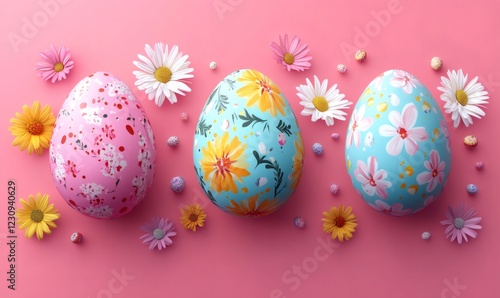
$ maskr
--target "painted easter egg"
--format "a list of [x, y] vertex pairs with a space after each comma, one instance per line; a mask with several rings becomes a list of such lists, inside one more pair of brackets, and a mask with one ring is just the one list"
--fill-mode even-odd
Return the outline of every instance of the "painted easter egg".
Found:
[[452, 158], [448, 128], [438, 105], [426, 87], [410, 73], [402, 70], [389, 70], [379, 75], [366, 87], [353, 110], [348, 128], [345, 144], [345, 155], [347, 170], [353, 185], [367, 203], [377, 211], [397, 216], [409, 215], [417, 212], [434, 202], [442, 191], [449, 175]]
[[228, 213], [244, 217], [265, 216], [275, 211], [287, 201], [299, 184], [303, 165], [303, 142], [296, 118], [287, 100], [276, 84], [259, 71], [248, 69], [241, 69], [230, 74], [220, 81], [208, 98], [197, 122], [194, 140], [193, 157], [195, 171], [201, 186], [209, 199], [217, 206]]
[[133, 210], [145, 197], [152, 183], [155, 170], [156, 153], [153, 133], [150, 123], [142, 106], [126, 84], [113, 75], [105, 72], [97, 72], [82, 79], [72, 90], [64, 102], [58, 114], [50, 144], [50, 164], [54, 182], [61, 195], [70, 206], [83, 214], [96, 218], [113, 218], [122, 216]]

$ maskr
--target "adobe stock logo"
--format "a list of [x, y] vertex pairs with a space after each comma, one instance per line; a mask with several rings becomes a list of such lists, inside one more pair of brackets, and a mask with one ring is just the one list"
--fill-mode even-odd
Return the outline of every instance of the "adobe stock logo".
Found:
[[390, 0], [387, 4], [386, 9], [383, 9], [377, 12], [373, 10], [369, 12], [373, 19], [369, 21], [361, 28], [357, 26], [354, 29], [354, 35], [352, 44], [348, 43], [344, 41], [340, 43], [340, 49], [346, 60], [351, 61], [354, 57], [357, 50], [366, 48], [370, 44], [373, 39], [381, 34], [383, 28], [386, 28], [392, 22], [392, 16], [401, 13], [403, 9], [399, 0]]
[[[210, 199], [206, 198], [206, 194], [198, 189], [199, 188], [192, 187], [191, 190], [193, 192], [193, 196], [189, 204], [199, 204], [201, 208], [206, 208], [209, 204], [209, 200]], [[182, 209], [186, 207], [188, 205], [182, 202], [178, 204], [178, 209]]]
[[110, 271], [113, 276], [108, 282], [107, 287], [100, 290], [97, 294], [97, 298], [113, 298], [114, 295], [122, 293], [127, 285], [128, 285], [130, 281], [134, 280], [136, 277], [132, 275], [128, 275], [125, 271], [125, 268], [121, 268], [121, 273], [114, 269]]
[[227, 12], [231, 12], [233, 11], [235, 7], [239, 6], [245, 0], [215, 0], [212, 4], [220, 20], [220, 21], [224, 21], [224, 16]]
[[441, 298], [455, 298], [460, 296], [462, 292], [466, 290], [468, 286], [461, 284], [458, 283], [458, 278], [455, 277], [452, 283], [448, 279], [442, 280], [445, 285], [441, 292]]
[[40, 28], [44, 27], [48, 24], [50, 19], [54, 17], [59, 13], [60, 9], [60, 5], [68, 4], [71, 0], [39, 0], [37, 5], [41, 8], [32, 14], [34, 15], [27, 17], [22, 17], [21, 20], [22, 24], [19, 33], [15, 32], [10, 32], [6, 35], [15, 53], [19, 53], [21, 45], [27, 45], [29, 41], [35, 37], [38, 33]]
[[[500, 81], [495, 81], [493, 77], [493, 73], [489, 73], [487, 77], [484, 77], [480, 75], [479, 78], [480, 82], [481, 82], [488, 92], [492, 93], [496, 91], [497, 90], [495, 89], [500, 87]], [[498, 75], [497, 73], [497, 77], [499, 77]]]
[[[299, 289], [303, 281], [307, 280], [319, 267], [321, 263], [327, 261], [334, 252], [336, 248], [340, 247], [339, 243], [335, 241], [329, 236], [324, 239], [318, 236], [316, 239], [317, 245], [313, 250], [311, 255], [302, 259], [301, 263], [292, 265], [290, 269], [283, 272], [281, 279], [284, 284], [288, 286], [289, 291], [293, 292]], [[270, 294], [270, 298], [286, 298], [284, 291], [281, 289], [273, 289]]]

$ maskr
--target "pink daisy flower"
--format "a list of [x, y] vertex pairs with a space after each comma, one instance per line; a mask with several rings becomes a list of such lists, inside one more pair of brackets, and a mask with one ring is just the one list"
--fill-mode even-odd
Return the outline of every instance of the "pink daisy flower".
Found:
[[438, 184], [443, 184], [445, 176], [444, 171], [446, 167], [446, 163], [444, 161], [440, 161], [440, 157], [438, 152], [436, 150], [432, 150], [430, 154], [430, 160], [424, 161], [424, 165], [427, 170], [419, 174], [416, 178], [417, 181], [420, 185], [428, 183], [426, 191], [430, 192], [434, 190]]
[[149, 249], [152, 250], [156, 247], [159, 250], [161, 250], [172, 244], [174, 242], [169, 238], [178, 234], [174, 230], [173, 222], [167, 218], [154, 217], [150, 223], [145, 224], [141, 226], [141, 230], [147, 232], [139, 238], [144, 240], [143, 241], [144, 244], [149, 244]]
[[428, 136], [425, 127], [412, 127], [415, 125], [418, 115], [417, 109], [413, 103], [408, 103], [403, 109], [401, 114], [396, 111], [391, 111], [389, 114], [388, 119], [393, 126], [387, 124], [380, 126], [379, 131], [380, 135], [386, 137], [392, 137], [392, 139], [387, 143], [386, 148], [387, 153], [394, 156], [399, 155], [404, 145], [406, 151], [409, 155], [413, 155], [418, 151], [419, 147], [418, 143], [427, 140]]
[[375, 200], [375, 204], [369, 203], [369, 205], [379, 212], [381, 212], [395, 216], [403, 216], [407, 215], [411, 213], [411, 209], [403, 209], [403, 205], [400, 203], [396, 203], [392, 205], [392, 206], [380, 200]]
[[368, 161], [368, 165], [360, 160], [357, 163], [357, 167], [354, 171], [355, 178], [362, 184], [362, 188], [365, 193], [370, 196], [376, 195], [383, 199], [387, 199], [388, 195], [386, 189], [392, 186], [392, 183], [386, 180], [384, 180], [388, 175], [386, 170], [378, 170], [378, 164], [377, 160], [375, 156], [369, 156]]
[[39, 65], [35, 68], [39, 77], [40, 76], [46, 81], [50, 79], [52, 83], [59, 81], [66, 78], [66, 76], [74, 66], [74, 62], [70, 60], [71, 56], [70, 50], [62, 46], [58, 50], [51, 44], [51, 49], [40, 53], [40, 54], [44, 61], [36, 63]]
[[289, 71], [292, 70], [299, 71], [303, 71], [310, 68], [311, 64], [309, 61], [313, 58], [307, 55], [309, 51], [307, 44], [300, 44], [300, 37], [294, 36], [290, 42], [286, 33], [283, 37], [279, 35], [280, 43], [273, 42], [270, 46], [274, 54], [274, 58], [276, 62], [280, 64]]
[[461, 244], [463, 238], [467, 243], [468, 239], [467, 236], [474, 238], [476, 238], [477, 234], [476, 230], [483, 229], [478, 223], [483, 219], [480, 217], [473, 217], [476, 213], [475, 209], [471, 209], [466, 212], [464, 205], [460, 202], [457, 208], [455, 209], [448, 205], [448, 209], [445, 213], [447, 219], [440, 222], [443, 225], [447, 226], [445, 232], [446, 238], [450, 238], [451, 243], [456, 239], [459, 244]]

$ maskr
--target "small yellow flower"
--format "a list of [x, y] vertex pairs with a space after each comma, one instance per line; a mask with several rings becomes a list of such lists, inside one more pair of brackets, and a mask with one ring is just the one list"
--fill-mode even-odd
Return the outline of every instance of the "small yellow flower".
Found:
[[322, 219], [323, 223], [323, 231], [331, 234], [332, 239], [337, 239], [341, 242], [348, 240], [353, 237], [352, 233], [354, 233], [357, 225], [357, 221], [356, 217], [352, 212], [352, 208], [350, 207], [344, 208], [344, 205], [340, 205], [340, 207], [332, 207], [328, 212], [323, 212], [324, 218]]
[[206, 217], [206, 214], [199, 204], [192, 204], [187, 206], [183, 209], [181, 209], [181, 222], [183, 225], [185, 229], [187, 229], [191, 230], [195, 232], [197, 226], [202, 227], [204, 226], [204, 222]]
[[28, 153], [31, 154], [35, 152], [42, 155], [44, 149], [47, 149], [49, 146], [54, 124], [56, 119], [51, 110], [50, 106], [44, 106], [41, 110], [39, 101], [35, 101], [31, 108], [27, 105], [22, 106], [23, 113], [16, 112], [16, 118], [11, 118], [10, 121], [11, 125], [9, 129], [15, 138], [11, 145], [15, 146], [19, 146], [21, 151], [22, 150], [28, 149]]
[[18, 209], [15, 216], [18, 218], [19, 229], [26, 229], [25, 236], [29, 239], [36, 233], [37, 237], [39, 240], [43, 239], [44, 233], [50, 234], [51, 232], [50, 228], [55, 228], [57, 227], [54, 221], [60, 218], [60, 215], [57, 209], [54, 209], [54, 204], [49, 204], [49, 196], [46, 194], [42, 196], [39, 192], [34, 198], [33, 194], [29, 196], [29, 202], [28, 202], [21, 198], [20, 201], [24, 208]]

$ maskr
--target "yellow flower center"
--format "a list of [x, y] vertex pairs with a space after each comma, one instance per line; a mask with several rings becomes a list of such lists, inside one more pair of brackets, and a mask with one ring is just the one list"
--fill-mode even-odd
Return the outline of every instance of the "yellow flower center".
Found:
[[57, 72], [59, 72], [63, 70], [64, 68], [64, 67], [63, 63], [59, 62], [54, 65], [54, 70]]
[[316, 96], [312, 101], [313, 104], [316, 109], [321, 112], [324, 112], [328, 110], [328, 102], [324, 97], [320, 96]]
[[35, 209], [31, 212], [30, 217], [30, 219], [36, 223], [38, 223], [42, 221], [44, 217], [44, 215], [42, 211], [37, 209]]
[[457, 90], [455, 94], [456, 98], [456, 99], [462, 106], [466, 106], [468, 102], [468, 97], [466, 93], [462, 90]]
[[283, 59], [285, 63], [289, 65], [293, 64], [295, 60], [293, 55], [289, 53], [287, 53], [285, 54]]
[[156, 80], [162, 83], [166, 83], [170, 81], [172, 74], [172, 73], [170, 69], [164, 66], [160, 66], [162, 67], [157, 68], [154, 73], [154, 76]]
[[339, 227], [340, 228], [344, 226], [346, 222], [346, 221], [343, 217], [339, 216], [340, 217], [335, 218], [334, 222], [335, 226]]
[[193, 213], [189, 215], [189, 220], [192, 222], [197, 222], [198, 218], [198, 215]]
[[43, 124], [38, 121], [34, 121], [34, 122], [29, 123], [27, 127], [28, 132], [32, 135], [39, 135], [43, 133], [44, 128]]

